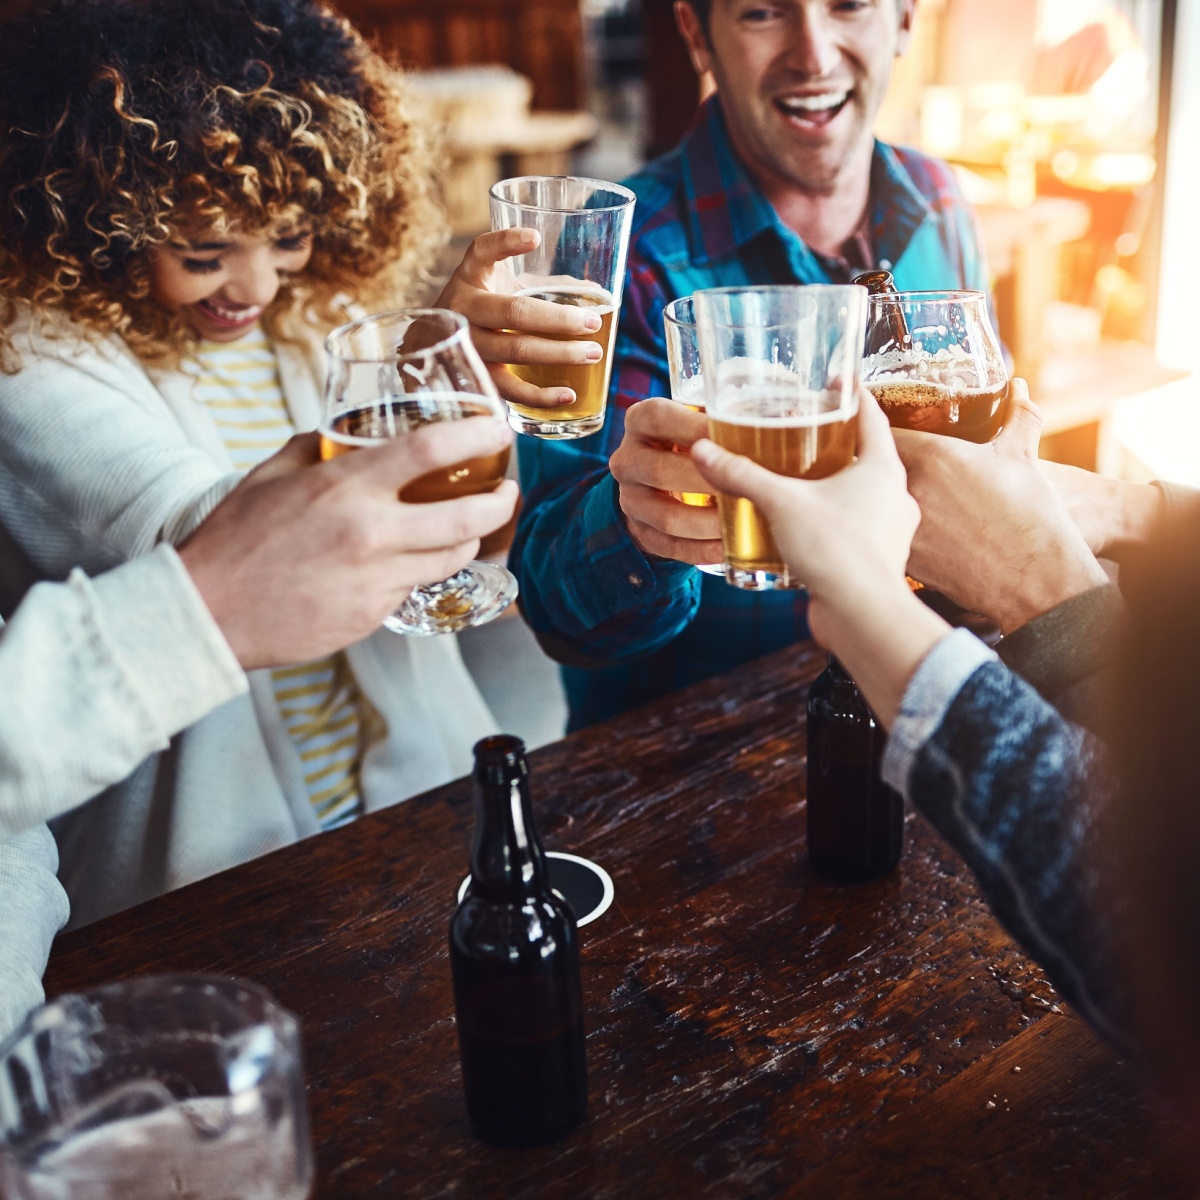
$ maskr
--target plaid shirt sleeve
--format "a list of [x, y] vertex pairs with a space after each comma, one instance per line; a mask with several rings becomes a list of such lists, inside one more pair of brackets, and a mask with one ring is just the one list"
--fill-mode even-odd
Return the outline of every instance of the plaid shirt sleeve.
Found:
[[700, 576], [691, 566], [646, 556], [633, 542], [620, 510], [617, 484], [608, 471], [608, 458], [623, 440], [625, 412], [631, 404], [653, 395], [669, 395], [669, 384], [663, 370], [666, 359], [662, 322], [663, 293], [650, 266], [630, 262], [615, 350], [615, 367], [605, 425], [597, 435], [573, 441], [552, 441], [520, 437], [518, 451], [525, 502], [508, 562], [519, 580], [522, 612], [549, 653], [569, 665], [605, 665], [650, 654], [672, 641], [697, 613], [700, 601]]

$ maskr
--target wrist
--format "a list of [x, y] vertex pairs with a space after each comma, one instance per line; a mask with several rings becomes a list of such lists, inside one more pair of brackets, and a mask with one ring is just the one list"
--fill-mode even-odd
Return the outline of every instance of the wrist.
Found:
[[1061, 549], [1060, 553], [1036, 553], [1031, 556], [1026, 570], [1016, 572], [1009, 586], [986, 614], [996, 621], [1005, 636], [1069, 600], [1110, 582], [1102, 566], [1081, 540], [1079, 545]]
[[1142, 484], [1121, 480], [1110, 480], [1110, 508], [1112, 512], [1111, 531], [1101, 551], [1104, 557], [1118, 558], [1124, 553], [1148, 542], [1162, 519], [1166, 505], [1166, 499], [1160, 487], [1150, 484]]

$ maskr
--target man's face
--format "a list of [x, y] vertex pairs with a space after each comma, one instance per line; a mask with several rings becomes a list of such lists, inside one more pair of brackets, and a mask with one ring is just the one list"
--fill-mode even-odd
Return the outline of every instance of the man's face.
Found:
[[678, 15], [698, 67], [712, 70], [734, 145], [755, 173], [815, 195], [832, 192], [842, 171], [859, 159], [870, 139], [872, 123], [886, 92], [894, 59], [907, 42], [916, 0], [712, 0], [707, 37], [689, 7]]

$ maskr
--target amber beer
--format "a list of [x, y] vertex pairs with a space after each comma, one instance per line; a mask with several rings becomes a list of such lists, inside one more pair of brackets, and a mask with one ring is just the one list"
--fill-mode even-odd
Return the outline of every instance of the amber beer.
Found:
[[[717, 444], [734, 453], [744, 455], [773, 472], [795, 478], [818, 479], [834, 474], [852, 462], [856, 443], [856, 411], [847, 411], [836, 394], [813, 398], [808, 411], [799, 414], [795, 390], [754, 389], [734, 400], [719, 403], [720, 420], [710, 415], [710, 435]], [[718, 493], [718, 499], [726, 564], [741, 571], [786, 574], [786, 568], [765, 519], [748, 499]]]
[[880, 405], [892, 427], [948, 435], [978, 443], [989, 442], [997, 433], [1008, 383], [990, 388], [978, 389], [912, 378], [889, 380], [885, 378], [868, 381], [866, 385]]
[[[685, 381], [685, 385], [680, 394], [673, 394], [672, 399], [694, 412], [705, 413], [705, 399], [702, 379], [698, 376]], [[707, 493], [685, 492], [669, 492], [673, 498], [689, 506], [714, 508], [717, 503], [715, 496]], [[681, 453], [688, 453], [687, 449], [680, 449]]]
[[528, 297], [553, 303], [594, 309], [601, 315], [602, 323], [599, 332], [576, 335], [539, 334], [538, 336], [560, 341], [593, 341], [599, 343], [604, 353], [596, 363], [576, 364], [509, 364], [508, 369], [519, 378], [540, 388], [568, 387], [574, 391], [576, 399], [572, 404], [546, 409], [510, 404], [511, 410], [533, 421], [555, 420], [578, 421], [598, 417], [603, 410], [609, 387], [612, 367], [612, 352], [616, 326], [616, 305], [610, 293], [598, 289], [583, 291], [566, 288], [528, 289], [515, 294], [519, 297]]
[[[496, 402], [462, 393], [384, 398], [340, 414], [332, 425], [320, 431], [320, 458], [327, 461], [358, 448], [414, 432], [423, 426], [443, 421], [482, 416], [496, 417]], [[406, 503], [432, 503], [496, 490], [505, 477], [510, 450], [506, 447], [494, 453], [469, 459], [431, 471], [406, 484], [399, 492], [399, 498]]]

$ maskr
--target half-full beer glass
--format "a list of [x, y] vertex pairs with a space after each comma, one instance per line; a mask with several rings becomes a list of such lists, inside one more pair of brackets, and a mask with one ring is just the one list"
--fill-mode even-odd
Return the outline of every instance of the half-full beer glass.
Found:
[[[852, 462], [856, 444], [857, 390], [860, 378], [868, 292], [859, 286], [781, 286], [703, 290], [694, 296], [710, 432], [714, 442], [775, 472], [795, 478], [818, 479], [831, 475]], [[802, 587], [789, 573], [763, 516], [748, 499], [718, 493], [728, 583], [751, 591]]]
[[[470, 340], [466, 318], [449, 310], [407, 309], [366, 317], [335, 329], [326, 340], [328, 371], [321, 431], [321, 456], [325, 460], [393, 438], [407, 435], [428, 424], [480, 416], [504, 417], [504, 408], [488, 372]], [[442, 582], [417, 587], [384, 625], [395, 632], [420, 635], [445, 633], [490, 621], [506, 608], [517, 595], [517, 581], [503, 566], [477, 560]], [[400, 500], [417, 505], [496, 490], [504, 478], [510, 453], [507, 446], [494, 454], [473, 458], [424, 474], [400, 490]]]
[[[696, 412], [706, 412], [706, 402], [695, 319], [693, 298], [689, 296], [672, 301], [663, 309], [664, 329], [670, 385], [671, 399]], [[716, 507], [716, 496], [703, 492], [671, 492], [672, 497], [687, 505], [698, 507]], [[725, 564], [705, 564], [697, 567], [702, 573], [725, 576]]]
[[945, 434], [980, 443], [989, 441], [999, 429], [1008, 380], [1000, 345], [992, 327], [985, 294], [977, 291], [892, 291], [869, 296], [867, 345], [862, 379], [881, 406], [892, 427]]
[[510, 372], [538, 387], [569, 387], [575, 392], [575, 402], [552, 410], [509, 404], [509, 421], [515, 431], [549, 439], [574, 439], [594, 433], [603, 425], [635, 194], [623, 186], [598, 180], [567, 176], [527, 176], [500, 181], [490, 189], [491, 229], [534, 228], [541, 234], [539, 245], [525, 254], [511, 258], [497, 266], [496, 285], [501, 291], [556, 303], [591, 308], [602, 317], [601, 330], [569, 339], [599, 342], [604, 352], [596, 363], [565, 365], [509, 365]]
[[309, 1194], [313, 1172], [298, 1021], [257, 985], [218, 976], [143, 977], [57, 998], [33, 1012], [0, 1050], [0, 1194], [13, 1200], [165, 1200], [168, 1196], [199, 1200], [301, 1200]]

